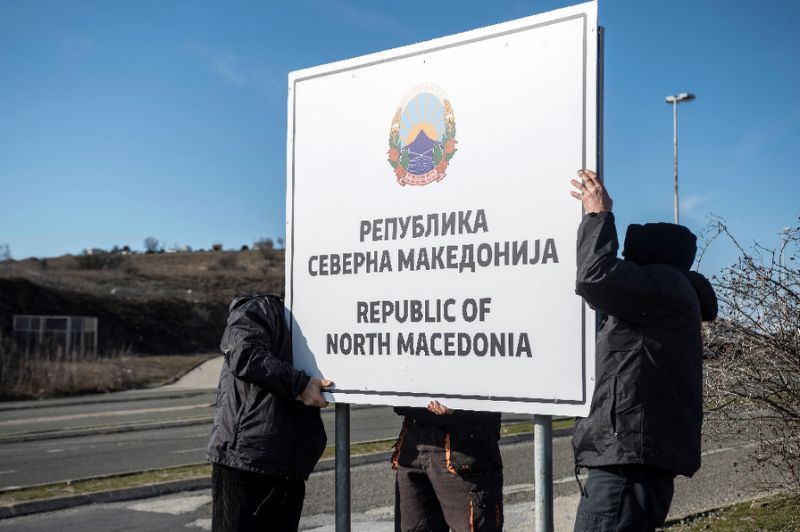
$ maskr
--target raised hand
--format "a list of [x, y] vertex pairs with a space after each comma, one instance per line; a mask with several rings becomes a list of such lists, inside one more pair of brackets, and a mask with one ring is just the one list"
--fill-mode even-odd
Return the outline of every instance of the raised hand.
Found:
[[582, 202], [586, 213], [610, 212], [612, 210], [613, 202], [606, 189], [602, 181], [596, 173], [590, 170], [583, 169], [578, 171], [578, 176], [582, 178], [582, 183], [572, 178], [571, 183], [577, 189], [570, 192], [572, 196]]

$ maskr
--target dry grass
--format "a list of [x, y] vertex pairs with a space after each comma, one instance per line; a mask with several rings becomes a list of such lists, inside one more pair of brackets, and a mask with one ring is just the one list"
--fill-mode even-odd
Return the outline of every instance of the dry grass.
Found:
[[133, 352], [152, 354], [194, 353], [216, 350], [224, 328], [228, 304], [237, 296], [261, 293], [282, 293], [284, 286], [284, 250], [248, 250], [242, 251], [108, 255], [125, 258], [119, 266], [86, 270], [81, 257], [65, 256], [43, 260], [0, 261], [0, 331], [8, 336], [12, 335], [12, 316], [16, 314], [49, 315], [96, 316], [99, 321], [98, 349], [104, 352], [128, 345]]
[[[504, 423], [501, 427], [501, 436], [508, 436], [521, 434], [534, 433], [534, 423], [532, 422], [522, 421], [524, 422], [518, 422]], [[576, 422], [575, 418], [565, 418], [563, 419], [554, 419], [552, 422], [552, 430], [554, 431], [562, 429], [571, 428]]]
[[54, 397], [94, 393], [102, 393], [154, 386], [170, 382], [198, 364], [214, 356], [214, 354], [143, 356], [119, 353], [106, 356], [33, 353], [15, 353], [9, 342], [0, 338], [0, 400], [13, 400]]
[[88, 479], [71, 482], [61, 482], [31, 487], [8, 490], [0, 493], [0, 506], [8, 506], [17, 503], [83, 494], [142, 486], [188, 479], [209, 477], [211, 468], [210, 464], [193, 464], [143, 472], [109, 476], [92, 479]]
[[81, 257], [68, 255], [44, 260], [31, 259], [0, 262], [0, 278], [11, 279], [20, 278], [48, 288], [106, 297], [123, 298], [135, 301], [151, 301], [157, 299], [177, 299], [189, 301], [229, 303], [236, 296], [251, 293], [281, 293], [284, 283], [284, 249], [238, 251], [141, 254], [125, 256], [122, 264], [114, 268], [86, 269], [81, 264]]
[[791, 493], [753, 501], [743, 502], [729, 507], [716, 510], [688, 519], [669, 523], [665, 531], [686, 532], [703, 531], [707, 530], [721, 532], [738, 532], [795, 531], [800, 530], [800, 498], [798, 493]]

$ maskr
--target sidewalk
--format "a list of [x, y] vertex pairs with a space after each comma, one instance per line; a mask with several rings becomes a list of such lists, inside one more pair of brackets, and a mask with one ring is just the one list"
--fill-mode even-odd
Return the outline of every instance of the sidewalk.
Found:
[[[351, 532], [394, 532], [394, 507], [385, 507], [375, 508], [363, 513], [355, 513], [351, 515]], [[504, 505], [504, 531], [509, 532], [529, 532], [534, 529], [534, 504], [531, 500]], [[554, 498], [553, 512], [554, 528], [555, 532], [569, 531], [573, 529], [575, 516], [580, 494], [565, 496]], [[299, 530], [318, 532], [335, 532], [335, 514], [320, 514], [301, 518]], [[202, 530], [211, 530], [210, 520], [195, 520], [195, 526]], [[506, 498], [510, 492], [514, 492], [515, 486], [510, 486], [503, 490]]]
[[205, 389], [216, 389], [218, 384], [220, 374], [224, 360], [224, 356], [218, 356], [199, 365], [188, 372], [174, 383], [159, 388], [165, 391], [194, 389], [192, 390]]

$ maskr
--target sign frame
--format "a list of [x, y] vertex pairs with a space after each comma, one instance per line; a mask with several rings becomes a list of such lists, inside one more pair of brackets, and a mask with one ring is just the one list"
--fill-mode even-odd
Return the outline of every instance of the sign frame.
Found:
[[[597, 2], [593, 1], [563, 9], [404, 47], [290, 73], [289, 79], [287, 139], [287, 179], [286, 300], [287, 320], [293, 335], [298, 331], [293, 312], [295, 283], [295, 234], [294, 230], [296, 159], [297, 87], [299, 83], [335, 74], [340, 74], [428, 53], [570, 21], [581, 20], [583, 24], [583, 126], [582, 167], [602, 169], [602, 42], [598, 37], [600, 29], [597, 23]], [[578, 332], [581, 336], [581, 389], [578, 399], [551, 397], [527, 397], [496, 395], [462, 394], [392, 390], [346, 389], [335, 387], [325, 396], [333, 402], [424, 406], [429, 400], [436, 399], [451, 407], [528, 413], [542, 415], [587, 415], [594, 385], [594, 353], [595, 313], [581, 301], [581, 324]], [[318, 375], [313, 368], [304, 368], [308, 373]], [[596, 135], [591, 136], [590, 131], [593, 122]], [[592, 63], [598, 67], [591, 72]], [[597, 63], [592, 62], [593, 53]]]

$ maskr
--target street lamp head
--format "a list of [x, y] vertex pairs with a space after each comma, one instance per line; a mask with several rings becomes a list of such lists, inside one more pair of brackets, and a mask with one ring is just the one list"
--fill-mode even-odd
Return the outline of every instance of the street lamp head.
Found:
[[666, 103], [673, 104], [692, 101], [696, 98], [694, 94], [685, 92], [675, 95], [670, 95], [665, 98]]

